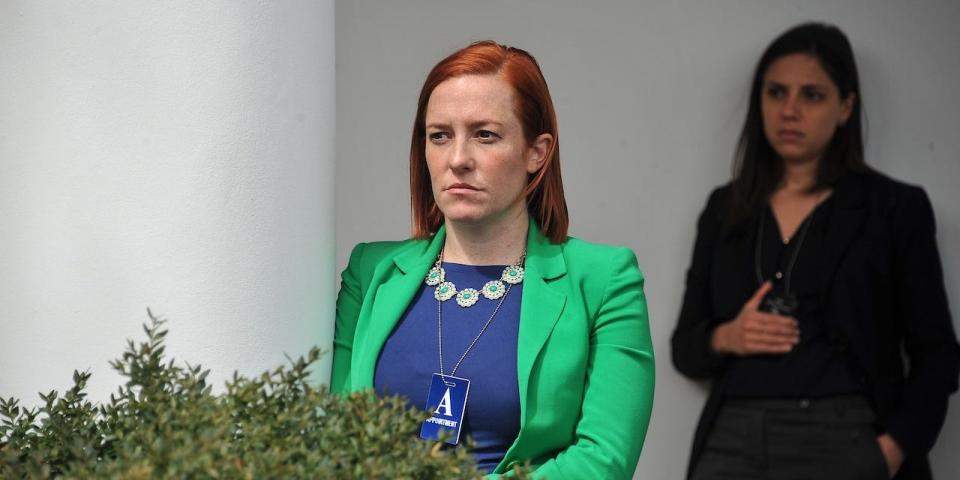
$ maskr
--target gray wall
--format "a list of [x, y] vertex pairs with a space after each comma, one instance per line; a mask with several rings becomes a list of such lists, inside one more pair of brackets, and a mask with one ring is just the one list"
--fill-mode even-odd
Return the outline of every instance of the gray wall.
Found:
[[[692, 247], [695, 219], [712, 187], [728, 180], [733, 146], [744, 114], [749, 72], [765, 45], [788, 26], [810, 19], [830, 20], [850, 35], [859, 61], [868, 123], [868, 162], [888, 174], [925, 187], [934, 205], [951, 303], [960, 309], [960, 209], [960, 191], [953, 185], [960, 177], [960, 98], [955, 91], [960, 82], [960, 2], [952, 0], [918, 2], [821, 0], [800, 2], [786, 0], [697, 2], [467, 1], [336, 1], [337, 102], [336, 229], [338, 264], [342, 269], [352, 246], [359, 241], [405, 238], [409, 232], [407, 153], [417, 94], [428, 69], [443, 56], [474, 40], [489, 38], [530, 50], [540, 61], [558, 109], [563, 170], [572, 220], [571, 234], [591, 241], [627, 245], [634, 249], [645, 272], [658, 365], [658, 380], [653, 420], [635, 478], [680, 479], [705, 388], [676, 374], [669, 361], [669, 339], [680, 304], [684, 274]], [[953, 399], [951, 414], [931, 458], [939, 478], [960, 478], [960, 460], [950, 453], [960, 448], [960, 401]]]

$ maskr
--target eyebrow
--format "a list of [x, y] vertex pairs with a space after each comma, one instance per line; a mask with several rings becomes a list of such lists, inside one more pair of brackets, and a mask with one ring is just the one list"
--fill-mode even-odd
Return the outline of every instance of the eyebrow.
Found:
[[[498, 121], [492, 120], [479, 120], [477, 121], [471, 122], [467, 125], [469, 129], [474, 129], [485, 126], [495, 126], [503, 128], [504, 124]], [[426, 125], [425, 127], [426, 129], [437, 128], [448, 128], [450, 124], [443, 122], [434, 122]]]
[[[815, 83], [810, 83], [806, 84], [799, 85], [801, 89], [808, 88], [816, 88], [820, 89], [827, 88], [825, 84]], [[790, 85], [772, 80], [767, 80], [762, 84], [765, 86], [787, 87]]]

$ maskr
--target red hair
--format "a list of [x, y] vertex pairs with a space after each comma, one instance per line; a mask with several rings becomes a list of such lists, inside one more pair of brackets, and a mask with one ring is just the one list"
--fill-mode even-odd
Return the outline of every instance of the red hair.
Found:
[[558, 132], [556, 115], [546, 82], [535, 59], [526, 51], [487, 40], [474, 43], [452, 54], [441, 61], [430, 71], [421, 90], [413, 129], [410, 156], [410, 177], [412, 220], [412, 237], [423, 240], [435, 233], [443, 222], [443, 216], [434, 199], [425, 154], [426, 139], [425, 118], [428, 101], [434, 89], [443, 82], [451, 78], [466, 75], [497, 75], [511, 85], [515, 93], [514, 111], [521, 123], [526, 140], [532, 144], [540, 134], [549, 133], [553, 139], [540, 170], [529, 176], [527, 188], [521, 193], [527, 200], [528, 213], [533, 216], [544, 235], [554, 243], [561, 243], [566, 239], [569, 222], [562, 184], [559, 161]]

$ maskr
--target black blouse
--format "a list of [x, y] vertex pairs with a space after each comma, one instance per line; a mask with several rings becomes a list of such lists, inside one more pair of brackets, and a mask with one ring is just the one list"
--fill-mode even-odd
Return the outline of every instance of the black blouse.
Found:
[[[769, 207], [762, 212], [763, 217], [759, 222], [758, 232], [754, 232], [753, 253], [757, 253], [757, 241], [761, 242], [759, 272], [763, 279], [774, 281], [774, 287], [768, 296], [786, 296], [786, 280], [790, 280], [790, 290], [798, 302], [796, 311], [793, 315], [798, 321], [801, 341], [787, 354], [766, 354], [732, 358], [727, 373], [727, 394], [731, 396], [750, 397], [818, 397], [861, 392], [863, 387], [851, 361], [843, 349], [839, 349], [824, 326], [822, 300], [818, 294], [822, 277], [817, 270], [816, 258], [824, 253], [825, 226], [832, 211], [832, 199], [828, 198], [815, 209], [805, 221], [810, 223], [804, 228], [803, 223], [788, 243], [783, 243], [775, 216]], [[751, 271], [757, 271], [756, 254], [742, 260], [749, 263]], [[796, 249], [796, 256], [791, 270], [789, 266]]]

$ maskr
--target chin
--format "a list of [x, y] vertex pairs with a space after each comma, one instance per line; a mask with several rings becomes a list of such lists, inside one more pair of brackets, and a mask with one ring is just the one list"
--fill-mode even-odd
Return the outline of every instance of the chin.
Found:
[[786, 162], [793, 163], [804, 163], [808, 160], [815, 157], [808, 151], [800, 148], [781, 148], [775, 150], [778, 156]]
[[461, 223], [478, 223], [483, 221], [486, 217], [485, 213], [476, 209], [462, 208], [450, 208], [452, 209], [441, 210], [446, 221]]

